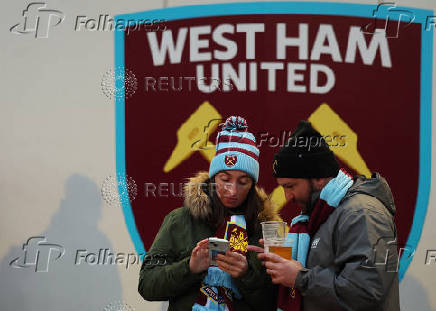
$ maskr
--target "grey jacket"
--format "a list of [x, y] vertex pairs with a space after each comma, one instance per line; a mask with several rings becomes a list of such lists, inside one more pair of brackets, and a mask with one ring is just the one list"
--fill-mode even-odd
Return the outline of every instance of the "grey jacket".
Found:
[[375, 172], [372, 177], [368, 179], [362, 176], [357, 177], [339, 205], [326, 221], [312, 237], [306, 265], [307, 267], [298, 273], [295, 285], [302, 293], [304, 310], [309, 311], [349, 310], [394, 311], [399, 310], [398, 257], [396, 237], [396, 230], [394, 221], [395, 207], [391, 191], [385, 179]]

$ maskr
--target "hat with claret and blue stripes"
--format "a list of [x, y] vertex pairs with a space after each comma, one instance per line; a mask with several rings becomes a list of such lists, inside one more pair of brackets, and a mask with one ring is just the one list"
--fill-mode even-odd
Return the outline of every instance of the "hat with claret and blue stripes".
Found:
[[209, 172], [209, 177], [211, 178], [221, 171], [226, 170], [240, 170], [249, 174], [257, 184], [259, 174], [259, 164], [258, 160], [259, 156], [259, 150], [256, 145], [256, 141], [254, 135], [248, 131], [248, 126], [246, 120], [239, 116], [231, 116], [226, 120], [217, 136], [216, 143], [216, 154], [210, 165]]

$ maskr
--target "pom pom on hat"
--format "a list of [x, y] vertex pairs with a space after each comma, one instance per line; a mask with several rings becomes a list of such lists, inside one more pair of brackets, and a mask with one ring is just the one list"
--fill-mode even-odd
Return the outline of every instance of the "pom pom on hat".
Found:
[[222, 128], [223, 130], [232, 131], [247, 131], [248, 127], [246, 120], [244, 118], [237, 116], [232, 116], [227, 118], [224, 124], [222, 124]]
[[258, 161], [259, 153], [254, 135], [248, 131], [248, 126], [246, 120], [239, 116], [232, 116], [227, 118], [220, 131], [217, 136], [216, 143], [216, 154], [210, 165], [209, 172], [210, 179], [220, 171], [227, 170], [240, 170], [249, 174], [257, 184], [259, 173], [259, 165]]

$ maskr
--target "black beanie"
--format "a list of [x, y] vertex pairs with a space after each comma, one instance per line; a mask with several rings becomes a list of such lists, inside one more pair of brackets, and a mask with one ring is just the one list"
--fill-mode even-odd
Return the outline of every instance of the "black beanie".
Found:
[[300, 121], [295, 132], [291, 135], [287, 144], [274, 155], [273, 172], [273, 177], [294, 178], [315, 178], [336, 177], [339, 170], [339, 165], [328, 145], [318, 131], [313, 128], [310, 122], [304, 121]]

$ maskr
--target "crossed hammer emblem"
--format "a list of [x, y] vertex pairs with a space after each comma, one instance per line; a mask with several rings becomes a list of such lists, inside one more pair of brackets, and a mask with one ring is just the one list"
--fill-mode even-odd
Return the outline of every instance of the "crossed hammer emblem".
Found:
[[229, 167], [234, 166], [237, 162], [237, 155], [226, 155], [225, 158], [225, 164]]
[[[219, 124], [224, 120], [220, 113], [208, 101], [204, 101], [179, 128], [177, 132], [177, 143], [163, 169], [167, 173], [172, 170], [190, 157], [193, 153], [198, 152], [209, 162], [211, 162], [216, 152], [214, 144], [209, 141], [209, 137], [215, 132]], [[323, 103], [310, 115], [308, 119], [317, 130], [323, 135], [329, 135], [333, 136], [338, 133], [344, 134], [346, 138], [346, 147], [336, 148], [332, 148], [332, 150], [338, 158], [358, 173], [367, 176], [371, 176], [371, 173], [357, 148], [357, 135], [339, 115], [327, 104]], [[271, 198], [280, 209], [286, 202], [282, 187], [276, 187], [271, 194]], [[236, 154], [225, 158], [225, 163], [228, 167], [236, 165], [237, 160]], [[273, 165], [273, 169], [276, 170], [278, 164], [276, 161]]]

